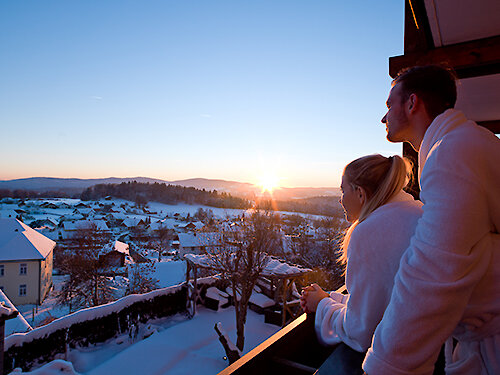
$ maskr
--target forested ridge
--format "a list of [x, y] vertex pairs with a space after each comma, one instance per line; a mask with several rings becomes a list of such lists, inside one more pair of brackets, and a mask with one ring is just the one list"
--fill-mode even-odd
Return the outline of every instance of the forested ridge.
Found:
[[80, 198], [83, 200], [95, 200], [109, 196], [133, 201], [140, 205], [152, 201], [168, 204], [186, 203], [189, 204], [200, 204], [214, 207], [227, 208], [246, 209], [251, 207], [252, 203], [248, 200], [236, 197], [224, 192], [200, 190], [192, 187], [185, 187], [177, 185], [170, 185], [158, 183], [139, 183], [134, 181], [117, 184], [100, 184], [90, 187], [83, 191]]

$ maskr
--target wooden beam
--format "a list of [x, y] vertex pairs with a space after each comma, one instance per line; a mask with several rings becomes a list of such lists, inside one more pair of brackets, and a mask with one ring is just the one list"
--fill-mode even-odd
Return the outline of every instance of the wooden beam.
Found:
[[424, 0], [405, 0], [404, 38], [404, 53], [426, 50], [433, 48], [434, 44], [430, 27], [428, 20]]
[[404, 68], [417, 65], [440, 64], [444, 64], [454, 68], [459, 78], [465, 78], [484, 75], [500, 73], [500, 36], [493, 37], [455, 44], [423, 51], [406, 52], [401, 56], [389, 57], [389, 73], [391, 77], [395, 77], [398, 72]]

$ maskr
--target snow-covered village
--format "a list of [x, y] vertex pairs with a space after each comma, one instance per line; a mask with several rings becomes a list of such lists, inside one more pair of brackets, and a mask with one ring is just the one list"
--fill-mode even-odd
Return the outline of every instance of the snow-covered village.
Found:
[[0, 375], [410, 375], [500, 375], [500, 0], [384, 0], [380, 1], [296, 0], [161, 0], [139, 1], [54, 0], [48, 1], [4, 0], [0, 8]]
[[[344, 221], [340, 218], [287, 212], [267, 212], [250, 209], [231, 209], [185, 204], [169, 205], [157, 202], [137, 203], [108, 196], [99, 200], [85, 201], [67, 198], [3, 198], [0, 202], [0, 294], [5, 308], [19, 312], [16, 317], [5, 321], [5, 369], [16, 373], [27, 372], [35, 374], [62, 370], [77, 374], [126, 373], [173, 374], [217, 374], [237, 358], [254, 348], [302, 312], [298, 304], [300, 289], [306, 282], [317, 281], [334, 289], [342, 284], [340, 268], [336, 266], [335, 250]], [[230, 258], [241, 250], [254, 252], [243, 259]], [[242, 334], [238, 333], [238, 318], [243, 322]], [[248, 262], [252, 262], [251, 270], [244, 270]], [[258, 241], [251, 244], [248, 239], [254, 237]]]

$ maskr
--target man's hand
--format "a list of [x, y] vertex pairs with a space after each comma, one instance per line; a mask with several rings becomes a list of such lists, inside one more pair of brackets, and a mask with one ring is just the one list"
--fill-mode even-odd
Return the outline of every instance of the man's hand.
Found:
[[313, 284], [304, 288], [303, 288], [301, 297], [300, 298], [300, 304], [305, 313], [310, 313], [315, 312], [320, 301], [325, 298], [329, 297], [329, 294], [324, 291], [318, 284]]

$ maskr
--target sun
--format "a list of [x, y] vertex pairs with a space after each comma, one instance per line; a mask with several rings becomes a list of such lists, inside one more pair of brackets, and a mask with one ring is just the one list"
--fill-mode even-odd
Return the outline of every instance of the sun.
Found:
[[275, 189], [279, 188], [279, 178], [274, 175], [268, 174], [261, 177], [258, 184], [261, 188], [263, 192], [267, 192], [266, 191], [272, 194]]

